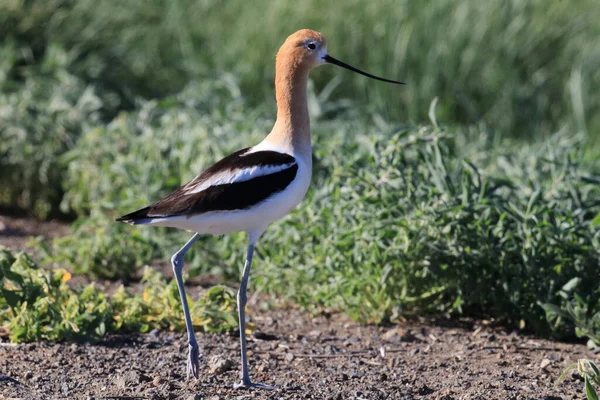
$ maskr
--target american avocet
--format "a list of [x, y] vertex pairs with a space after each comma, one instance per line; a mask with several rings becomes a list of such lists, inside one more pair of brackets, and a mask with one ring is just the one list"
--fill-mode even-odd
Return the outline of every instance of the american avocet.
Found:
[[182, 275], [184, 256], [201, 234], [221, 234], [242, 231], [247, 233], [249, 240], [238, 297], [238, 305], [241, 357], [241, 382], [235, 387], [250, 387], [273, 388], [267, 385], [252, 383], [249, 375], [246, 350], [245, 319], [246, 291], [255, 245], [269, 224], [287, 214], [301, 202], [310, 184], [312, 167], [311, 138], [307, 105], [307, 84], [309, 72], [312, 68], [325, 63], [331, 63], [377, 80], [399, 84], [404, 83], [374, 76], [342, 62], [328, 55], [325, 37], [317, 32], [305, 28], [288, 37], [277, 54], [275, 83], [278, 112], [273, 129], [261, 143], [229, 155], [208, 168], [191, 181], [155, 203], [116, 220], [136, 225], [152, 225], [178, 228], [196, 232], [192, 237], [171, 259], [182, 302], [188, 335], [189, 351], [187, 363], [187, 375], [198, 377], [199, 351], [186, 298]]

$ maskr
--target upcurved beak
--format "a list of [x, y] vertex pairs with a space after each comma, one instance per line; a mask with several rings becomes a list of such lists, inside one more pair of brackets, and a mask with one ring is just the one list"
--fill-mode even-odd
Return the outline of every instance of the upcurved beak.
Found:
[[345, 63], [334, 58], [329, 55], [326, 55], [322, 57], [325, 62], [340, 66], [341, 67], [376, 80], [390, 83], [399, 84], [406, 84], [405, 82], [397, 81], [379, 77], [373, 75], [358, 69]]

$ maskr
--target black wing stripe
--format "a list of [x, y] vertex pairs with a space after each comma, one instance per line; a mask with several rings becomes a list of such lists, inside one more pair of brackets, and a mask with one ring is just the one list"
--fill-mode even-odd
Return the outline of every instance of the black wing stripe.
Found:
[[246, 209], [265, 200], [274, 194], [283, 190], [292, 182], [296, 175], [298, 166], [294, 165], [289, 168], [273, 174], [261, 176], [247, 181], [212, 186], [195, 195], [188, 195], [184, 193], [176, 192], [164, 199], [150, 206], [145, 217], [166, 217], [182, 215], [192, 216], [211, 211], [226, 211]]
[[243, 210], [263, 202], [273, 195], [284, 190], [296, 177], [298, 166], [295, 164], [286, 169], [269, 175], [260, 176], [247, 181], [221, 185], [213, 186], [203, 191], [203, 196], [199, 200], [189, 207], [190, 214], [195, 215], [212, 211], [220, 211]]
[[[213, 211], [227, 211], [247, 209], [264, 201], [273, 195], [285, 189], [295, 178], [299, 167], [292, 156], [272, 151], [267, 151], [252, 153], [245, 156], [240, 155], [247, 150], [243, 150], [235, 153], [206, 170], [193, 181], [186, 185], [181, 187], [161, 200], [149, 206], [126, 215], [117, 220], [124, 222], [133, 222], [149, 218], [160, 218], [184, 215], [190, 217], [200, 214]], [[195, 182], [194, 186], [206, 181], [209, 170], [211, 175], [236, 168], [250, 168], [269, 165], [290, 165], [286, 169], [270, 174], [255, 177], [249, 180], [211, 186], [197, 193], [189, 193], [190, 185]], [[225, 161], [234, 156], [237, 160]], [[239, 160], [240, 156], [244, 161]], [[204, 176], [204, 180], [199, 180]]]
[[268, 166], [284, 166], [290, 164], [295, 163], [295, 158], [291, 155], [274, 151], [261, 151], [249, 153], [250, 148], [246, 148], [231, 154], [217, 162], [205, 170], [192, 181], [184, 186], [189, 190], [193, 190], [194, 187], [200, 186], [209, 181], [213, 177], [220, 174], [249, 168]]

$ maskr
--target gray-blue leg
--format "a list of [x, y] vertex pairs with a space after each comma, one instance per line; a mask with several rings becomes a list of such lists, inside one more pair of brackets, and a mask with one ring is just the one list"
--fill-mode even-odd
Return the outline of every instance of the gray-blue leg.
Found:
[[247, 298], [247, 285], [249, 277], [254, 249], [254, 244], [251, 242], [248, 248], [241, 282], [237, 297], [238, 301], [239, 328], [240, 332], [241, 362], [241, 382], [233, 386], [237, 388], [246, 388], [253, 387], [267, 389], [275, 389], [275, 387], [268, 385], [257, 383], [252, 383], [249, 375], [246, 344], [245, 321], [245, 309]]
[[187, 366], [186, 370], [188, 380], [191, 374], [198, 379], [199, 359], [199, 348], [195, 336], [183, 281], [182, 272], [184, 264], [184, 257], [193, 244], [197, 241], [200, 235], [196, 233], [179, 251], [172, 256], [171, 260], [175, 277], [178, 287], [184, 313], [187, 331], [189, 348], [188, 355]]

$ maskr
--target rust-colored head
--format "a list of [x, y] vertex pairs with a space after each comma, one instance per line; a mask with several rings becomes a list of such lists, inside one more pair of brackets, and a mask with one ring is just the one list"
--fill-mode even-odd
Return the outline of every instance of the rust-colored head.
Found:
[[302, 70], [307, 71], [316, 66], [323, 64], [325, 61], [323, 57], [327, 54], [326, 47], [327, 47], [326, 40], [321, 33], [308, 29], [302, 29], [289, 36], [282, 45], [277, 54], [277, 64], [278, 68], [285, 68], [294, 71]]
[[326, 63], [330, 63], [379, 81], [398, 84], [404, 84], [404, 82], [397, 81], [379, 77], [363, 71], [330, 56], [327, 52], [327, 42], [321, 33], [308, 29], [302, 29], [289, 36], [283, 44], [277, 54], [276, 65], [278, 75], [286, 75], [290, 72], [295, 75], [308, 75], [308, 71], [314, 67]]

